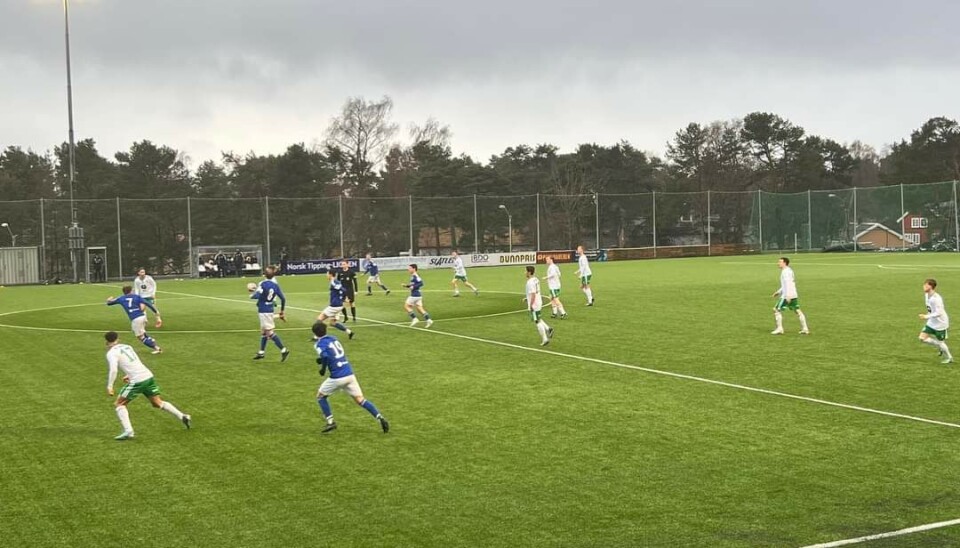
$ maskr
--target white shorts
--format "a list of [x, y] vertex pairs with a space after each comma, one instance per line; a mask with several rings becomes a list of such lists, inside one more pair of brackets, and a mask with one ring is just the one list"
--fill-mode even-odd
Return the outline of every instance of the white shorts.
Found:
[[422, 305], [422, 297], [415, 297], [411, 296], [406, 298], [406, 304], [409, 305], [413, 306]]
[[362, 391], [354, 374], [349, 376], [338, 378], [328, 378], [323, 381], [319, 388], [319, 393], [327, 396], [331, 395], [337, 391], [342, 390], [352, 397], [363, 397]]
[[368, 280], [368, 284], [374, 283], [379, 284], [380, 284], [380, 276], [379, 274], [374, 276], [369, 276]]
[[335, 319], [338, 318], [344, 307], [338, 307], [328, 306], [322, 311], [322, 315], [327, 318], [331, 318]]
[[259, 313], [260, 328], [264, 331], [270, 330], [271, 331], [275, 329], [274, 317], [273, 313]]
[[134, 335], [138, 337], [144, 336], [146, 333], [146, 328], [147, 318], [145, 315], [135, 319], [131, 321], [131, 328]]

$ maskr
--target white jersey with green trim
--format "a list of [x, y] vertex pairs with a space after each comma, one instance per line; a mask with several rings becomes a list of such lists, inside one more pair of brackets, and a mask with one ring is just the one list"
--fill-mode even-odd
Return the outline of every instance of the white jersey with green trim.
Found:
[[462, 257], [458, 256], [453, 259], [453, 268], [455, 271], [455, 276], [467, 277], [466, 271]]
[[[530, 311], [538, 311], [542, 310], [542, 300], [540, 292], [540, 283], [538, 278], [534, 277], [527, 278], [525, 289], [525, 294], [528, 300], [528, 306]], [[532, 301], [531, 299], [531, 295], [533, 295]]]
[[561, 289], [561, 272], [559, 267], [555, 264], [552, 264], [548, 266], [546, 278], [548, 284], [548, 288], [554, 290]]
[[593, 274], [589, 265], [589, 262], [584, 252], [584, 254], [579, 255], [578, 262], [578, 275], [581, 277], [589, 276]]
[[155, 281], [150, 275], [145, 275], [142, 280], [138, 275], [133, 281], [133, 285], [134, 293], [145, 298], [154, 298], [156, 293], [157, 286]]
[[129, 380], [130, 384], [142, 382], [153, 377], [152, 373], [140, 360], [133, 348], [126, 344], [116, 344], [109, 349], [106, 354], [109, 370], [107, 388], [112, 387], [116, 380], [119, 368]]
[[942, 297], [936, 291], [929, 294], [925, 294], [925, 301], [927, 312], [927, 320], [926, 325], [934, 330], [943, 331], [949, 329], [949, 318], [945, 309]]
[[787, 301], [798, 298], [798, 295], [794, 273], [791, 267], [787, 266], [782, 269], [780, 277], [780, 298], [787, 300]]

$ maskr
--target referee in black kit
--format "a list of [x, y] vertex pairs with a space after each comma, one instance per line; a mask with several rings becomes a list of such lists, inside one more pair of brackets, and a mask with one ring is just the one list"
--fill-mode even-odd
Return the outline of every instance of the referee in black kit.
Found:
[[355, 301], [355, 296], [358, 289], [358, 282], [356, 272], [351, 269], [348, 260], [342, 260], [340, 264], [340, 269], [337, 273], [337, 278], [342, 284], [344, 295], [344, 306], [343, 311], [344, 317], [343, 322], [349, 321], [346, 306], [349, 302], [350, 312], [355, 323], [357, 320]]

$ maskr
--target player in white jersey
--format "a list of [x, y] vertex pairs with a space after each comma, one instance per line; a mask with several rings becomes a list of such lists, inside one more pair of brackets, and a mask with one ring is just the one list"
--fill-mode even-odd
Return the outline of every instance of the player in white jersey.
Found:
[[936, 279], [927, 279], [924, 283], [925, 302], [927, 313], [919, 315], [920, 319], [925, 320], [925, 324], [919, 335], [919, 340], [923, 343], [936, 347], [943, 358], [941, 363], [948, 364], [953, 362], [953, 357], [946, 343], [949, 320], [942, 298], [936, 291], [937, 283]]
[[788, 309], [795, 311], [801, 324], [801, 329], [800, 334], [810, 334], [805, 316], [800, 307], [794, 272], [790, 266], [790, 260], [786, 257], [781, 257], [778, 261], [778, 265], [781, 270], [780, 283], [780, 288], [772, 294], [778, 299], [777, 303], [774, 309], [775, 314], [776, 328], [770, 333], [776, 335], [780, 335], [784, 333], [782, 311]]
[[580, 278], [580, 286], [587, 299], [587, 306], [594, 306], [594, 299], [591, 287], [590, 287], [592, 275], [592, 271], [585, 253], [583, 245], [578, 245], [576, 251], [578, 255], [578, 269], [574, 274]]
[[[156, 295], [157, 285], [152, 276], [147, 275], [144, 268], [139, 268], [136, 276], [133, 282], [134, 293], [140, 296], [146, 302], [152, 305], [156, 308]], [[158, 308], [155, 314], [156, 318], [155, 328], [161, 328], [162, 322]]]
[[541, 346], [545, 346], [549, 344], [554, 332], [553, 328], [544, 322], [541, 317], [542, 303], [542, 298], [540, 292], [540, 283], [535, 274], [535, 266], [526, 266], [526, 271], [525, 298], [532, 321], [536, 324], [537, 329], [541, 337]]
[[452, 257], [452, 266], [454, 270], [454, 277], [450, 284], [453, 286], [454, 292], [453, 296], [457, 298], [460, 294], [459, 287], [459, 282], [463, 282], [468, 287], [473, 290], [475, 295], [479, 295], [479, 291], [477, 287], [472, 284], [468, 281], [465, 267], [462, 259], [457, 251], [453, 251], [451, 255]]
[[547, 274], [543, 279], [547, 282], [549, 292], [552, 311], [551, 318], [556, 318], [559, 312], [560, 319], [566, 319], [567, 314], [560, 299], [561, 287], [561, 273], [559, 268], [555, 263], [552, 257], [546, 256]]
[[191, 416], [182, 412], [171, 403], [163, 401], [160, 396], [161, 392], [155, 381], [153, 374], [140, 360], [133, 348], [128, 345], [120, 343], [118, 334], [112, 331], [105, 334], [107, 352], [106, 356], [109, 370], [106, 388], [108, 395], [114, 396], [114, 386], [119, 370], [123, 372], [124, 385], [116, 399], [115, 410], [123, 429], [122, 433], [114, 438], [120, 442], [135, 437], [127, 408], [127, 404], [140, 394], [146, 396], [154, 407], [166, 411], [181, 421], [188, 430], [191, 426]]

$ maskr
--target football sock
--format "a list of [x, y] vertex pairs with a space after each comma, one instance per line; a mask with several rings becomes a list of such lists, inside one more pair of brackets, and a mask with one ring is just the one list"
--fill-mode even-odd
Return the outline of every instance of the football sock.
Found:
[[593, 298], [592, 289], [588, 287], [584, 289], [584, 292], [587, 298], [588, 302], [593, 302]]
[[802, 330], [806, 331], [807, 330], [808, 330], [807, 322], [805, 316], [803, 312], [798, 310], [797, 313], [798, 317], [800, 321]]
[[416, 319], [416, 315], [415, 312], [412, 311], [408, 313], [408, 314], [411, 319]]
[[430, 320], [431, 318], [429, 313], [425, 312], [424, 311], [423, 318], [425, 320]]
[[368, 400], [363, 400], [365, 401], [360, 405], [369, 412], [375, 418], [379, 416], [379, 412], [373, 403]]
[[384, 291], [388, 291], [388, 289], [385, 285], [379, 284], [378, 284], [380, 288], [384, 290]]
[[561, 303], [561, 305], [559, 305], [559, 311], [561, 315], [566, 315], [565, 309], [564, 308]]
[[317, 400], [320, 407], [321, 411], [325, 418], [328, 423], [332, 423], [333, 421], [332, 411], [328, 401], [325, 397], [323, 398], [318, 398]]
[[127, 407], [125, 405], [121, 405], [116, 407], [116, 413], [121, 424], [124, 432], [133, 432], [133, 430], [128, 411]]
[[927, 344], [931, 346], [937, 347], [937, 348], [942, 350], [941, 346], [940, 345], [940, 341], [939, 341], [932, 337], [927, 337], [929, 338], [921, 338], [920, 340], [923, 344]]
[[268, 340], [266, 336], [262, 336], [260, 342], [260, 353], [264, 353], [266, 347], [267, 341]]
[[280, 339], [279, 335], [275, 334], [271, 337], [274, 343], [279, 349], [283, 350], [284, 346]]
[[170, 402], [164, 401], [159, 409], [161, 409], [173, 415], [178, 419], [183, 419], [184, 414], [172, 404]]
[[558, 307], [554, 304], [551, 305], [552, 313], [554, 315], [556, 315], [558, 312]]
[[343, 323], [337, 322], [332, 326], [335, 328], [342, 331], [346, 332], [349, 330], [342, 324]]
[[778, 329], [782, 329], [783, 327], [783, 320], [782, 313], [776, 310], [775, 314], [776, 328]]
[[938, 344], [939, 347], [942, 351], [945, 357], [949, 359], [952, 359], [953, 357], [945, 342], [939, 341], [938, 340], [939, 346]]
[[356, 317], [357, 319], [356, 312], [356, 308], [352, 306], [351, 305], [350, 311], [351, 309], [351, 314], [354, 321], [356, 322]]
[[156, 343], [154, 339], [148, 335], [141, 341], [148, 347], [151, 348], [156, 348]]

